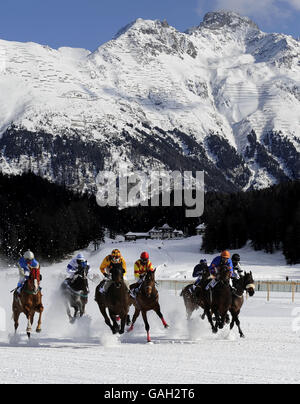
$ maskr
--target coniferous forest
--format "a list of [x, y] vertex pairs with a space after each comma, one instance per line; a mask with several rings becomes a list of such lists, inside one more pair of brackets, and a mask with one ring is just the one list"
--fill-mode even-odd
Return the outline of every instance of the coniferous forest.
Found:
[[254, 249], [272, 253], [278, 249], [282, 250], [289, 264], [300, 263], [300, 181], [288, 182], [263, 190], [243, 192], [233, 194], [207, 193], [205, 199], [205, 211], [202, 219], [185, 217], [185, 207], [134, 207], [122, 210], [112, 207], [100, 208], [96, 203], [95, 196], [75, 194], [64, 187], [51, 183], [32, 174], [26, 174], [19, 176], [7, 176], [0, 174], [0, 253], [15, 259], [26, 249], [30, 248], [40, 257], [50, 261], [62, 258], [73, 251], [86, 248], [90, 242], [103, 240], [105, 229], [109, 230], [111, 236], [132, 231], [147, 231], [154, 226], [161, 225], [167, 222], [173, 227], [184, 230], [186, 234], [193, 235], [199, 220], [204, 221], [206, 228], [202, 249], [210, 253], [224, 249], [238, 249], [250, 241]]

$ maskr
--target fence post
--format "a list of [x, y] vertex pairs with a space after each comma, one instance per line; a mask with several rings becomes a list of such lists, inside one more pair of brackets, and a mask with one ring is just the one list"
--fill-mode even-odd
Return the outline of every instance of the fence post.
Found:
[[292, 283], [292, 301], [294, 304], [295, 300], [295, 283]]
[[267, 282], [267, 300], [269, 303], [270, 299], [270, 284], [271, 283]]

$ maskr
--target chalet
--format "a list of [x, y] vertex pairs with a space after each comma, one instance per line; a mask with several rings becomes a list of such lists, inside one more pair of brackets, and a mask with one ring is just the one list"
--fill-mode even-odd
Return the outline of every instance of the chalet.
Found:
[[135, 241], [141, 239], [147, 239], [151, 238], [149, 232], [147, 233], [137, 233], [129, 232], [125, 234], [125, 240], [128, 241]]
[[177, 230], [171, 227], [170, 227], [167, 223], [162, 226], [157, 228], [155, 227], [150, 230], [146, 233], [138, 233], [128, 232], [125, 236], [125, 240], [128, 241], [135, 241], [139, 239], [151, 239], [155, 240], [174, 239], [180, 239], [184, 237], [184, 235], [183, 231], [179, 230]]
[[204, 223], [199, 224], [196, 228], [196, 234], [199, 235], [203, 235], [205, 233], [205, 229], [206, 227]]

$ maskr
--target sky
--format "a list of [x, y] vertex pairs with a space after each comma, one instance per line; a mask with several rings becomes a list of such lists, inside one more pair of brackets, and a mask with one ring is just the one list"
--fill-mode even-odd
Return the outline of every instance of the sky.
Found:
[[57, 48], [64, 46], [83, 48], [93, 51], [105, 42], [109, 41], [123, 27], [137, 18], [167, 20], [170, 25], [181, 31], [199, 25], [207, 11], [229, 10], [238, 12], [242, 15], [250, 17], [264, 32], [278, 32], [300, 37], [300, 0], [145, 0], [1, 0], [0, 7], [0, 39], [24, 42], [35, 42]]

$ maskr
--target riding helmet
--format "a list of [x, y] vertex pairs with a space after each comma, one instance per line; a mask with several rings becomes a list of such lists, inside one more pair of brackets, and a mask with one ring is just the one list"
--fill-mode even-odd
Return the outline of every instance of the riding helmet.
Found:
[[241, 259], [239, 254], [233, 254], [232, 259], [233, 262], [240, 262]]
[[149, 260], [149, 254], [146, 252], [142, 252], [140, 258], [142, 261], [146, 261]]
[[34, 259], [34, 255], [33, 252], [32, 252], [29, 250], [25, 252], [23, 256], [25, 259], [25, 260], [32, 261]]
[[228, 260], [231, 256], [230, 252], [226, 250], [224, 250], [223, 252], [222, 250], [221, 257], [223, 258], [227, 258]]
[[114, 249], [111, 254], [111, 258], [112, 262], [117, 263], [119, 263], [121, 258], [121, 254], [119, 250], [118, 249]]

